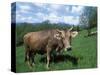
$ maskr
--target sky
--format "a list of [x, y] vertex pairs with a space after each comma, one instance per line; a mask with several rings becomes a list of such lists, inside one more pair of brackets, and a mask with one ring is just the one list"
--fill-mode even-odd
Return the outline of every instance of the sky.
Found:
[[[40, 23], [44, 21], [49, 20], [51, 24], [52, 23], [61, 23], [72, 24], [77, 25], [79, 22], [79, 16], [82, 14], [83, 10], [84, 7], [82, 6], [72, 5], [74, 6], [70, 5], [55, 4], [51, 4], [41, 3], [43, 4], [39, 3], [31, 3], [21, 2], [17, 2], [16, 5], [16, 23], [20, 23], [24, 22], [31, 23]], [[12, 8], [12, 13], [14, 13], [15, 6], [13, 3]], [[12, 15], [13, 17], [13, 14]]]

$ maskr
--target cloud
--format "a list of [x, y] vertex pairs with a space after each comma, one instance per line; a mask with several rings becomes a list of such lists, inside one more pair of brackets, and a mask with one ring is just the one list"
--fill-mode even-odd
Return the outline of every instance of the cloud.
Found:
[[32, 24], [33, 17], [31, 16], [23, 16], [19, 14], [17, 14], [16, 17], [16, 22], [29, 22], [30, 23], [31, 22]]
[[60, 8], [61, 8], [62, 5], [54, 4], [49, 4], [43, 3], [45, 4], [41, 3], [35, 3], [34, 5], [37, 7], [41, 7], [39, 8], [51, 10], [54, 9], [52, 10], [56, 10]]
[[16, 21], [19, 21], [20, 20], [22, 16], [20, 14], [16, 14]]
[[54, 4], [56, 5], [52, 4], [47, 7], [46, 8], [48, 12], [49, 10], [49, 13], [53, 13], [57, 15], [59, 14], [59, 10], [64, 8], [63, 7], [62, 5]]
[[36, 18], [41, 21], [43, 21], [47, 20], [47, 14], [46, 14], [39, 12], [37, 13], [36, 14]]
[[24, 10], [28, 10], [32, 8], [28, 5], [20, 5], [19, 8]]
[[43, 17], [45, 15], [43, 13], [39, 12], [35, 14], [39, 17]]
[[52, 13], [48, 15], [47, 19], [50, 20], [51, 23], [56, 23], [60, 22], [60, 17], [53, 13]]
[[21, 14], [19, 13], [24, 14], [30, 13], [31, 8], [32, 9], [31, 5], [25, 3], [23, 4], [21, 3], [17, 3], [16, 6], [16, 14]]
[[26, 19], [31, 20], [34, 18], [31, 16], [30, 16]]
[[15, 20], [21, 20], [19, 21], [32, 23], [35, 22], [33, 23], [37, 22], [41, 22], [47, 20], [49, 20], [51, 24], [52, 23], [56, 23], [63, 22], [69, 24], [73, 24], [77, 25], [79, 22], [79, 17], [69, 16], [57, 16], [56, 14], [52, 13], [51, 13], [47, 15], [40, 12], [36, 14], [36, 17], [30, 16], [27, 17], [19, 15], [15, 16], [18, 18]]
[[28, 19], [25, 17], [21, 17], [21, 19], [19, 20], [24, 21]]
[[69, 24], [73, 24], [77, 25], [79, 22], [79, 17], [69, 16], [64, 16], [63, 19], [64, 22]]
[[66, 12], [69, 12], [70, 10], [69, 6], [66, 6], [65, 9]]
[[32, 16], [28, 16], [27, 18], [27, 22], [31, 23], [35, 22], [39, 22], [39, 19], [37, 18], [33, 18]]
[[82, 12], [83, 6], [72, 6], [72, 12], [71, 10], [72, 13], [81, 14]]
[[24, 14], [29, 13], [29, 11], [22, 9], [17, 12], [18, 13], [23, 13]]
[[47, 15], [44, 14], [40, 12], [38, 13], [37, 14], [37, 19], [42, 22], [42, 21], [49, 20], [51, 24], [52, 23], [56, 23], [63, 22], [69, 24], [73, 24], [77, 25], [79, 22], [79, 17], [77, 16], [78, 17], [70, 16], [57, 16], [56, 14], [52, 13], [51, 13]]
[[41, 3], [35, 3], [34, 5], [38, 7], [43, 7], [45, 5]]
[[61, 5], [56, 5], [58, 4], [55, 5], [54, 4], [50, 5], [51, 10], [52, 9], [55, 9], [56, 10], [61, 8], [63, 6]]
[[31, 4], [23, 4], [25, 5], [21, 4], [20, 4], [16, 6], [20, 8], [17, 10], [16, 11], [16, 18], [17, 22], [30, 22], [28, 23], [32, 22], [30, 23], [42, 22], [46, 20], [48, 20], [52, 23], [56, 23], [63, 22], [69, 24], [73, 24], [77, 25], [79, 22], [79, 14], [82, 12], [83, 6], [74, 6], [60, 5], [48, 4], [37, 3], [33, 4], [29, 5]]
[[38, 19], [42, 20], [43, 21], [48, 20], [52, 23], [56, 23], [59, 22], [59, 18], [60, 20], [59, 16], [58, 16], [54, 13], [50, 13], [47, 15], [48, 14], [44, 14], [40, 12], [36, 14]]

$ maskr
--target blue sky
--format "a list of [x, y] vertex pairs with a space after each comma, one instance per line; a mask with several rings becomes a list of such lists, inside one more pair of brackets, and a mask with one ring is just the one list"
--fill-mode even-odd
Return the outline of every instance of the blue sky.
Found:
[[[52, 23], [58, 23], [60, 22], [68, 24], [72, 24], [77, 25], [79, 22], [79, 16], [80, 16], [82, 12], [84, 7], [82, 6], [78, 6], [64, 5], [58, 4], [60, 5], [54, 4], [48, 4], [42, 3], [44, 4], [38, 3], [31, 3], [17, 2], [16, 5], [16, 22], [19, 23], [25, 22], [32, 23], [38, 23], [42, 22], [46, 20], [48, 20]], [[12, 8], [13, 10], [13, 5]]]

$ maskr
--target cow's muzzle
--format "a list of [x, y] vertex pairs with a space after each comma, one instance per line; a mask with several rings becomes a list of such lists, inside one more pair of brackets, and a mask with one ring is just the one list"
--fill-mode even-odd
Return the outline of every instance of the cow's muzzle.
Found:
[[68, 47], [70, 48], [67, 48], [67, 51], [72, 51], [72, 47]]
[[72, 47], [67, 47], [69, 48], [65, 48], [64, 51], [72, 51]]

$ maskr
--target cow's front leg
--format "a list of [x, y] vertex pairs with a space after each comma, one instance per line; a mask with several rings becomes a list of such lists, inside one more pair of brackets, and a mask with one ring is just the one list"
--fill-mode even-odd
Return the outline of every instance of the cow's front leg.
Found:
[[56, 53], [59, 49], [59, 48], [58, 46], [56, 49]]
[[46, 65], [47, 69], [49, 69], [50, 58], [50, 54], [51, 48], [47, 48], [47, 67]]

